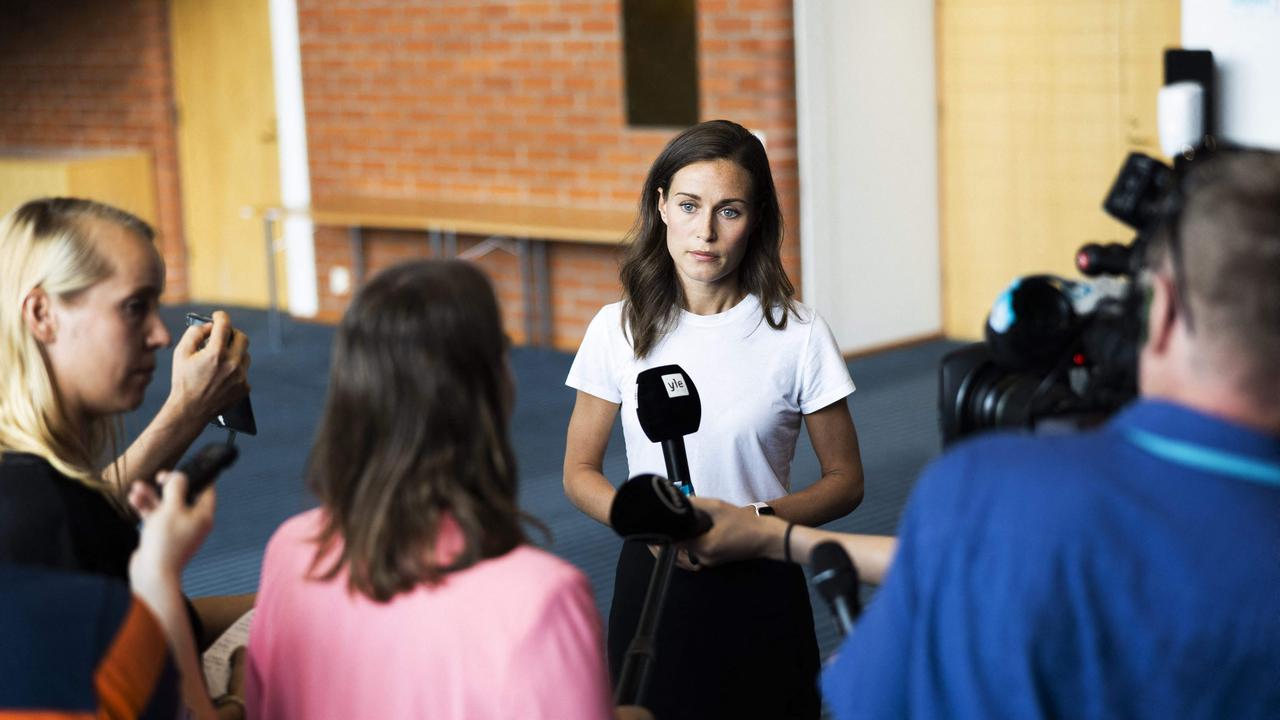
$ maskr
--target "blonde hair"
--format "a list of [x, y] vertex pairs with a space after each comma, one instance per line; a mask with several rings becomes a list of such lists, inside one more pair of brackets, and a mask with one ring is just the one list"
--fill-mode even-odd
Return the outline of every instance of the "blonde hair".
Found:
[[108, 259], [98, 252], [91, 238], [94, 221], [113, 222], [151, 243], [155, 232], [146, 222], [122, 210], [89, 200], [70, 198], [46, 198], [27, 202], [0, 220], [0, 452], [28, 452], [46, 459], [58, 472], [120, 500], [95, 467], [107, 446], [118, 447], [119, 418], [93, 419], [89, 428], [74, 427], [59, 399], [44, 350], [24, 321], [22, 308], [25, 298], [37, 287], [54, 297], [67, 298], [107, 278], [113, 269]]

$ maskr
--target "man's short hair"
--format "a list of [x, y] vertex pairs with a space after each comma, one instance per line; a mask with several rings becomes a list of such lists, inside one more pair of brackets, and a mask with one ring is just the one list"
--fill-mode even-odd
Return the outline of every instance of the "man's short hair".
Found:
[[1181, 257], [1173, 271], [1185, 273], [1178, 288], [1188, 296], [1179, 299], [1190, 306], [1193, 334], [1215, 362], [1230, 358], [1242, 384], [1239, 389], [1262, 399], [1280, 397], [1280, 284], [1280, 153], [1260, 150], [1222, 150], [1192, 164], [1180, 187], [1183, 205], [1175, 226], [1154, 233], [1148, 253], [1151, 267], [1164, 265], [1171, 241], [1179, 243]]

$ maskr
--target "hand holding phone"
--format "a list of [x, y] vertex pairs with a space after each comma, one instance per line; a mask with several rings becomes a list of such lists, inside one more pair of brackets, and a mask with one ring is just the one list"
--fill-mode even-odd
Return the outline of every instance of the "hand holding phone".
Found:
[[[249, 396], [245, 395], [242, 399], [233, 405], [218, 412], [210, 421], [215, 426], [236, 432], [251, 435], [257, 435], [256, 423]], [[186, 313], [186, 322], [188, 326], [192, 326], [213, 323], [212, 318], [195, 313]], [[227, 344], [230, 348], [235, 338], [235, 333], [228, 333]], [[197, 352], [204, 348], [204, 342], [197, 348]]]
[[192, 505], [200, 494], [211, 485], [220, 473], [236, 461], [239, 451], [234, 445], [223, 443], [212, 443], [203, 447], [196, 454], [185, 461], [176, 470], [185, 474], [188, 479], [186, 501], [188, 505]]

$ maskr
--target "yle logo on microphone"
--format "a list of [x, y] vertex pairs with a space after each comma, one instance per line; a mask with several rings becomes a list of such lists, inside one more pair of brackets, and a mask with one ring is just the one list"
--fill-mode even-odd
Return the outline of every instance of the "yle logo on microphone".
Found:
[[681, 396], [689, 396], [688, 388], [683, 376], [677, 373], [660, 376], [669, 398], [673, 398]]

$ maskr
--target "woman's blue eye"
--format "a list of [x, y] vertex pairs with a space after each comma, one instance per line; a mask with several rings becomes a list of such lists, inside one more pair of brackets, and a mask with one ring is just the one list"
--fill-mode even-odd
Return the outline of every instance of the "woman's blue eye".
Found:
[[690, 213], [694, 211], [695, 205], [691, 202], [686, 202], [679, 203], [679, 207], [684, 211]]
[[727, 207], [722, 209], [721, 213], [725, 218], [730, 219], [734, 219], [738, 217], [742, 214], [737, 208]]

